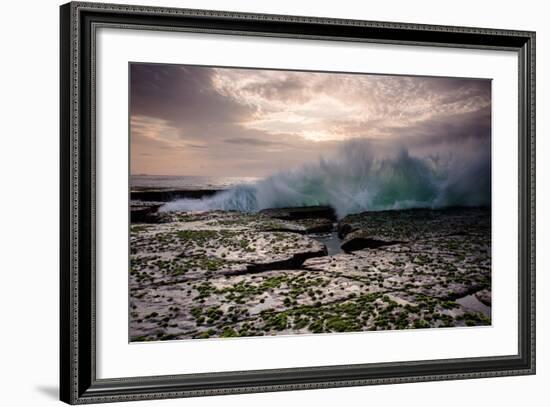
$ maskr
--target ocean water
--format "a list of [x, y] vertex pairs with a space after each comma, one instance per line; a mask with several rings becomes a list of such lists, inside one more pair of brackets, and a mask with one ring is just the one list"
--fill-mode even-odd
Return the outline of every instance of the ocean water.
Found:
[[203, 176], [177, 176], [155, 175], [131, 175], [130, 180], [130, 186], [132, 190], [155, 189], [169, 189], [192, 190], [224, 190], [239, 185], [245, 185], [252, 184], [260, 180], [255, 177], [225, 177]]
[[485, 148], [464, 152], [457, 150], [435, 157], [412, 154], [405, 148], [381, 149], [367, 142], [351, 142], [343, 144], [334, 156], [281, 172], [275, 173], [263, 179], [246, 178], [172, 177], [162, 180], [156, 179], [157, 186], [178, 184], [187, 188], [224, 189], [215, 195], [197, 199], [181, 199], [167, 203], [160, 210], [167, 211], [185, 211], [236, 210], [246, 212], [255, 212], [267, 208], [294, 207], [324, 205], [333, 206], [339, 218], [352, 213], [396, 209], [425, 208], [441, 208], [453, 206], [491, 206], [491, 164], [490, 149]]

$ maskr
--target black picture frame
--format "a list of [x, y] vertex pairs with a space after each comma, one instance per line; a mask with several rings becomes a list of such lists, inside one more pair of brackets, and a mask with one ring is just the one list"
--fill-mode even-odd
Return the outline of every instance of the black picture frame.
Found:
[[[183, 9], [74, 2], [60, 6], [60, 151], [61, 157], [60, 174], [61, 192], [60, 218], [60, 397], [62, 401], [73, 404], [290, 390], [486, 377], [535, 374], [535, 32], [350, 20]], [[179, 375], [102, 379], [96, 378], [95, 259], [95, 60], [94, 38], [96, 27], [111, 26], [141, 30], [167, 30], [341, 41], [350, 41], [511, 51], [517, 52], [519, 63], [519, 172], [519, 255], [518, 274], [519, 348], [516, 355], [425, 361], [381, 363]]]

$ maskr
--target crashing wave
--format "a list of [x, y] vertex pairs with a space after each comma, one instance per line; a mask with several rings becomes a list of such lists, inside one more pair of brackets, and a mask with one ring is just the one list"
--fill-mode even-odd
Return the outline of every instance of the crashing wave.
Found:
[[466, 151], [456, 149], [434, 155], [411, 154], [407, 149], [376, 145], [365, 141], [349, 141], [342, 146], [334, 157], [320, 159], [317, 163], [305, 165], [298, 169], [276, 173], [252, 185], [239, 185], [206, 198], [176, 200], [163, 206], [162, 211], [203, 211], [220, 209], [254, 212], [267, 208], [327, 205], [334, 207], [339, 218], [351, 213], [394, 209], [423, 208], [439, 208], [453, 206], [488, 206], [491, 200], [491, 172], [490, 145], [477, 145]]

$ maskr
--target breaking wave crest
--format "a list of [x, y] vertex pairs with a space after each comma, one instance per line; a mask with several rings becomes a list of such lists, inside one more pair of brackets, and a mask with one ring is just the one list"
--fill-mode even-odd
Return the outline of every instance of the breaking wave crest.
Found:
[[306, 165], [298, 169], [276, 173], [252, 185], [240, 185], [206, 198], [177, 200], [164, 205], [163, 211], [202, 211], [219, 209], [255, 212], [267, 208], [330, 205], [335, 209], [339, 217], [352, 213], [393, 209], [424, 208], [439, 208], [453, 206], [488, 206], [491, 201], [491, 172], [490, 145], [474, 145], [472, 149], [457, 148], [435, 154], [412, 154], [407, 149], [376, 145], [365, 141], [351, 141], [344, 144], [334, 157], [320, 159], [317, 163]]

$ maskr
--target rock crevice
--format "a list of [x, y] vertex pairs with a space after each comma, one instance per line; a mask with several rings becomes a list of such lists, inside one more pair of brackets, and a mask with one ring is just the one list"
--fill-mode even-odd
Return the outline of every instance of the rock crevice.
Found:
[[350, 215], [340, 220], [337, 231], [344, 239], [341, 252], [327, 254], [327, 246], [311, 236], [315, 226], [332, 227], [332, 220], [319, 214], [319, 210], [287, 210], [258, 214], [218, 211], [195, 213], [171, 213], [164, 223], [132, 222], [130, 240], [130, 335], [132, 341], [241, 336], [358, 331], [392, 329], [434, 328], [491, 324], [490, 313], [480, 313], [461, 304], [463, 296], [474, 296], [490, 307], [491, 269], [490, 211], [482, 208], [467, 208], [447, 210], [415, 210], [375, 212]]

